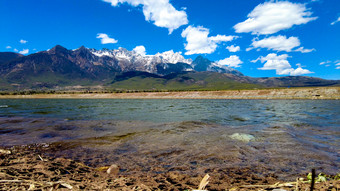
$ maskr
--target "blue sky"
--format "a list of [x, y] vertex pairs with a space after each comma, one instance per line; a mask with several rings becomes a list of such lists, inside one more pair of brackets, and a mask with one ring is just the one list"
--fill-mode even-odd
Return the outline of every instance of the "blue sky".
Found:
[[20, 52], [26, 55], [48, 49], [58, 44], [70, 49], [75, 49], [83, 45], [90, 48], [100, 49], [104, 48], [115, 49], [122, 47], [132, 51], [137, 46], [143, 51], [145, 47], [146, 54], [153, 54], [170, 50], [181, 52], [184, 57], [194, 59], [200, 54], [220, 64], [230, 66], [249, 76], [258, 77], [286, 76], [291, 75], [304, 75], [332, 79], [340, 79], [340, 0], [292, 0], [288, 1], [244, 0], [128, 0], [0, 0], [0, 51], [7, 51]]

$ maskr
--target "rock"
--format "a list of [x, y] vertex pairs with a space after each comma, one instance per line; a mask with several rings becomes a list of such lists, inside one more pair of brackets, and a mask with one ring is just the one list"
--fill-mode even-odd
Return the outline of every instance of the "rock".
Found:
[[73, 189], [73, 186], [69, 185], [71, 184], [65, 183], [60, 183], [62, 186], [71, 190]]
[[248, 142], [255, 139], [255, 137], [253, 135], [241, 133], [235, 133], [229, 136], [230, 138], [244, 142]]
[[106, 172], [108, 173], [106, 174], [114, 175], [118, 175], [119, 171], [119, 167], [116, 165], [114, 164], [110, 166]]
[[0, 154], [11, 154], [11, 151], [10, 150], [0, 149]]

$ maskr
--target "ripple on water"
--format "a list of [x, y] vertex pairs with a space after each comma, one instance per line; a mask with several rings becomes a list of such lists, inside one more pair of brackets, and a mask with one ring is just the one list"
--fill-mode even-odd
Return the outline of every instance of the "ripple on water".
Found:
[[[100, 163], [109, 165], [115, 162], [127, 170], [126, 173], [132, 173], [133, 169], [140, 170], [156, 169], [157, 172], [173, 170], [184, 170], [190, 172], [203, 172], [207, 170], [220, 169], [228, 167], [249, 167], [253, 169], [264, 169], [269, 173], [281, 173], [288, 176], [294, 173], [304, 173], [314, 167], [328, 173], [335, 173], [340, 170], [339, 142], [340, 138], [340, 119], [339, 102], [329, 101], [321, 102], [278, 100], [141, 100], [52, 100], [46, 101], [0, 100], [0, 105], [12, 105], [5, 109], [0, 109], [0, 116], [15, 116], [13, 117], [0, 117], [0, 145], [14, 145], [50, 142], [58, 144], [60, 149], [50, 155], [73, 158], [97, 165]], [[232, 135], [250, 135], [255, 138], [246, 142], [234, 139]]]

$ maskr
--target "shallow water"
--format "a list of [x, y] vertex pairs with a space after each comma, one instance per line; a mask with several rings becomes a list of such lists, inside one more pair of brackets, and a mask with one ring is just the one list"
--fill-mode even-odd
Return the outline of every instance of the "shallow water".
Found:
[[[334, 174], [340, 171], [340, 101], [336, 100], [170, 100], [154, 100], [72, 99], [68, 100], [58, 99], [35, 99], [13, 100], [0, 100], [0, 122], [0, 145], [6, 146], [37, 143], [59, 143], [62, 149], [49, 154], [56, 156], [62, 156], [80, 160], [93, 165], [105, 165], [115, 163], [119, 164], [128, 173], [135, 171], [151, 171], [158, 173], [174, 170], [182, 171], [188, 173], [201, 173], [222, 168], [233, 167], [251, 167], [257, 174], [274, 173], [283, 178], [310, 171], [312, 167], [319, 171]], [[248, 140], [239, 139], [234, 135], [243, 135], [252, 138]]]

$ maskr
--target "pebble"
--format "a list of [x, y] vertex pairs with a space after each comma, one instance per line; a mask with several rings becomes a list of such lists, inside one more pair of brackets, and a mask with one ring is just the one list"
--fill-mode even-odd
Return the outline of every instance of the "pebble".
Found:
[[11, 151], [9, 150], [0, 149], [0, 153], [3, 154], [11, 154]]
[[114, 164], [110, 166], [107, 171], [107, 174], [118, 175], [119, 171], [119, 167], [116, 165]]
[[255, 137], [253, 135], [241, 133], [235, 133], [229, 136], [230, 138], [244, 142], [246, 142], [246, 143], [251, 141], [255, 139]]

